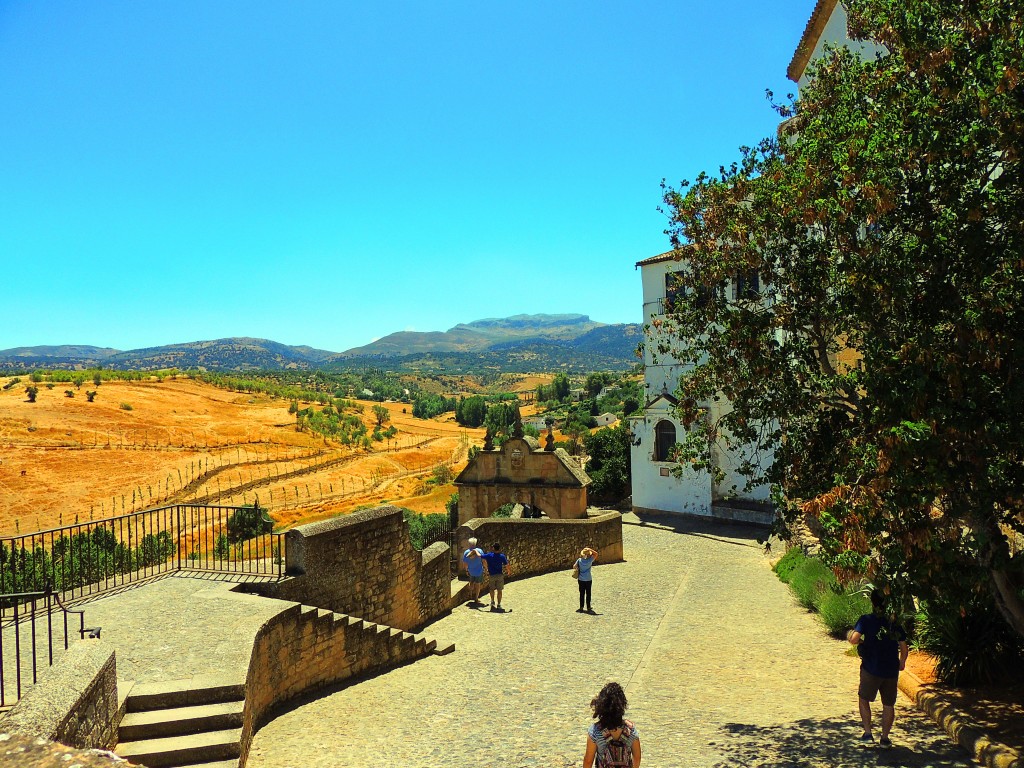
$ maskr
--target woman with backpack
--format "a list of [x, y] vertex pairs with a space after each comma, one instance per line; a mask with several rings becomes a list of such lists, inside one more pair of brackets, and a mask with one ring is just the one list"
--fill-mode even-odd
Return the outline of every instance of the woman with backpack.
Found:
[[597, 696], [590, 702], [595, 722], [588, 730], [586, 751], [584, 757], [584, 768], [639, 768], [641, 761], [641, 750], [638, 732], [634, 724], [623, 717], [628, 703], [623, 690], [619, 683], [612, 682], [605, 685]]

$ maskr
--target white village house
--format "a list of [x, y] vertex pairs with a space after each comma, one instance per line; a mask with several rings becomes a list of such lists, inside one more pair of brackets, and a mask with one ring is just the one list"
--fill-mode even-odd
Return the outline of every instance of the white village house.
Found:
[[[656, 351], [662, 346], [673, 347], [672, 337], [660, 330], [654, 322], [665, 315], [665, 304], [676, 284], [672, 276], [685, 268], [685, 263], [676, 260], [672, 251], [638, 262], [643, 288], [643, 312], [645, 324], [644, 363], [645, 406], [639, 415], [629, 417], [631, 435], [632, 507], [638, 510], [689, 514], [768, 524], [772, 519], [769, 501], [769, 487], [763, 486], [744, 493], [746, 478], [739, 473], [740, 455], [716, 445], [712, 447], [712, 461], [725, 476], [715, 484], [708, 471], [697, 471], [672, 461], [670, 453], [673, 446], [684, 439], [685, 429], [673, 409], [678, 402], [674, 395], [684, 368], [671, 353], [661, 354]], [[702, 403], [710, 419], [717, 419], [729, 405], [724, 403]]]
[[[743, 449], [728, 451], [718, 444], [712, 447], [712, 461], [725, 477], [715, 484], [707, 471], [698, 472], [669, 460], [671, 447], [685, 438], [684, 428], [672, 408], [678, 403], [674, 396], [683, 368], [671, 352], [673, 340], [658, 329], [654, 322], [664, 315], [666, 302], [676, 285], [671, 275], [686, 268], [686, 261], [678, 261], [672, 251], [636, 262], [641, 274], [645, 330], [644, 369], [645, 403], [641, 413], [629, 418], [631, 435], [632, 502], [634, 509], [714, 517], [762, 523], [771, 523], [770, 490], [766, 485], [744, 492], [746, 478], [737, 471], [743, 458]], [[846, 11], [839, 0], [818, 0], [786, 72], [797, 85], [806, 84], [808, 63], [821, 54], [826, 44], [852, 45], [865, 57], [883, 49], [869, 43], [851, 42], [848, 35]], [[713, 422], [731, 407], [725, 401], [717, 403], [700, 403]], [[727, 289], [727, 296], [735, 297], [738, 286], [734, 281]], [[753, 284], [739, 286], [739, 290], [759, 290], [755, 280]], [[671, 351], [664, 355], [656, 351], [664, 344]]]

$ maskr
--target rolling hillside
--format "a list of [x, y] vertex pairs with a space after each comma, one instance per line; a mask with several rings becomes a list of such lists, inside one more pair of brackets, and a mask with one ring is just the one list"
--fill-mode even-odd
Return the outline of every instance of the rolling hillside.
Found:
[[227, 371], [300, 369], [344, 370], [362, 367], [383, 367], [395, 370], [470, 372], [483, 369], [501, 371], [624, 369], [635, 363], [634, 351], [643, 334], [638, 324], [607, 325], [580, 314], [541, 314], [485, 319], [457, 325], [446, 331], [393, 333], [364, 346], [337, 353], [305, 346], [288, 346], [271, 340], [241, 337], [184, 343], [123, 351], [84, 345], [21, 347], [0, 351], [0, 368], [21, 372], [38, 368], [86, 368], [100, 366], [125, 370], [196, 369]]

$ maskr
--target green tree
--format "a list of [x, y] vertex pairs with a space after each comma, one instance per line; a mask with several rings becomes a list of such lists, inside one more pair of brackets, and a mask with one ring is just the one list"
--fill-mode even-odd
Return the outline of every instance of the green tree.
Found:
[[592, 434], [588, 433], [582, 438], [586, 454], [590, 457], [586, 470], [592, 481], [588, 489], [588, 497], [602, 503], [618, 502], [630, 493], [631, 479], [630, 452], [630, 442], [628, 433], [621, 424], [617, 426], [598, 430]]
[[554, 399], [563, 402], [568, 399], [570, 391], [570, 383], [567, 375], [563, 373], [559, 373], [553, 379], [550, 392]]
[[36, 402], [36, 398], [38, 393], [38, 388], [33, 384], [26, 387], [25, 390], [27, 397], [28, 402], [32, 403]]
[[257, 503], [239, 508], [232, 513], [227, 522], [227, 537], [228, 543], [232, 544], [272, 532], [274, 522], [266, 516], [266, 512]]
[[381, 427], [390, 420], [390, 412], [384, 405], [374, 405], [372, 411], [376, 421], [377, 426]]
[[[1012, 551], [1009, 537], [1024, 535], [1020, 490], [1024, 485], [1024, 379], [1018, 372], [1024, 352], [1024, 176], [1024, 45], [1019, 4], [1014, 0], [984, 0], [966, 5], [930, 0], [847, 0], [851, 33], [883, 44], [889, 55], [862, 60], [845, 48], [825, 51], [796, 103], [778, 107], [786, 121], [779, 134], [743, 151], [738, 163], [664, 193], [670, 235], [687, 268], [681, 270], [679, 298], [657, 331], [674, 334], [678, 360], [693, 365], [679, 383], [680, 417], [691, 427], [685, 458], [706, 462], [709, 440], [754, 447], [744, 468], [752, 483], [772, 482], [786, 500], [785, 516], [812, 513], [820, 520], [825, 557], [844, 579], [868, 575], [895, 593], [950, 600], [963, 607], [985, 593], [1019, 635], [1024, 635], [1024, 555]], [[714, 423], [699, 419], [701, 406], [724, 394], [733, 408]]]
[[97, 371], [93, 373], [92, 379], [94, 386], [100, 386], [102, 382], [102, 378], [100, 373], [101, 372]]
[[94, 389], [90, 391], [86, 391], [87, 402], [94, 402], [97, 393]]
[[460, 425], [468, 427], [478, 427], [484, 424], [486, 416], [487, 407], [485, 399], [482, 396], [476, 395], [468, 398], [460, 399], [459, 403], [456, 410], [456, 420]]

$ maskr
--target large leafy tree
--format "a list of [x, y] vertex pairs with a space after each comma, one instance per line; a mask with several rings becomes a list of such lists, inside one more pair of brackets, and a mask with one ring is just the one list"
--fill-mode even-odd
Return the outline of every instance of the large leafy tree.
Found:
[[[755, 446], [747, 470], [752, 483], [773, 483], [785, 501], [786, 520], [801, 512], [817, 515], [826, 552], [839, 573], [876, 577], [894, 591], [966, 604], [987, 592], [1015, 631], [1024, 636], [1024, 553], [1024, 255], [1024, 7], [1016, 0], [845, 0], [853, 35], [881, 43], [888, 55], [861, 59], [845, 47], [825, 51], [796, 102], [776, 106], [785, 120], [776, 135], [744, 151], [736, 164], [664, 192], [670, 235], [684, 265], [678, 297], [660, 332], [674, 335], [679, 357], [692, 365], [679, 384], [680, 415], [692, 428], [680, 456], [698, 464], [709, 462], [708, 440]], [[714, 421], [703, 418], [705, 404], [724, 395], [732, 409]]]

